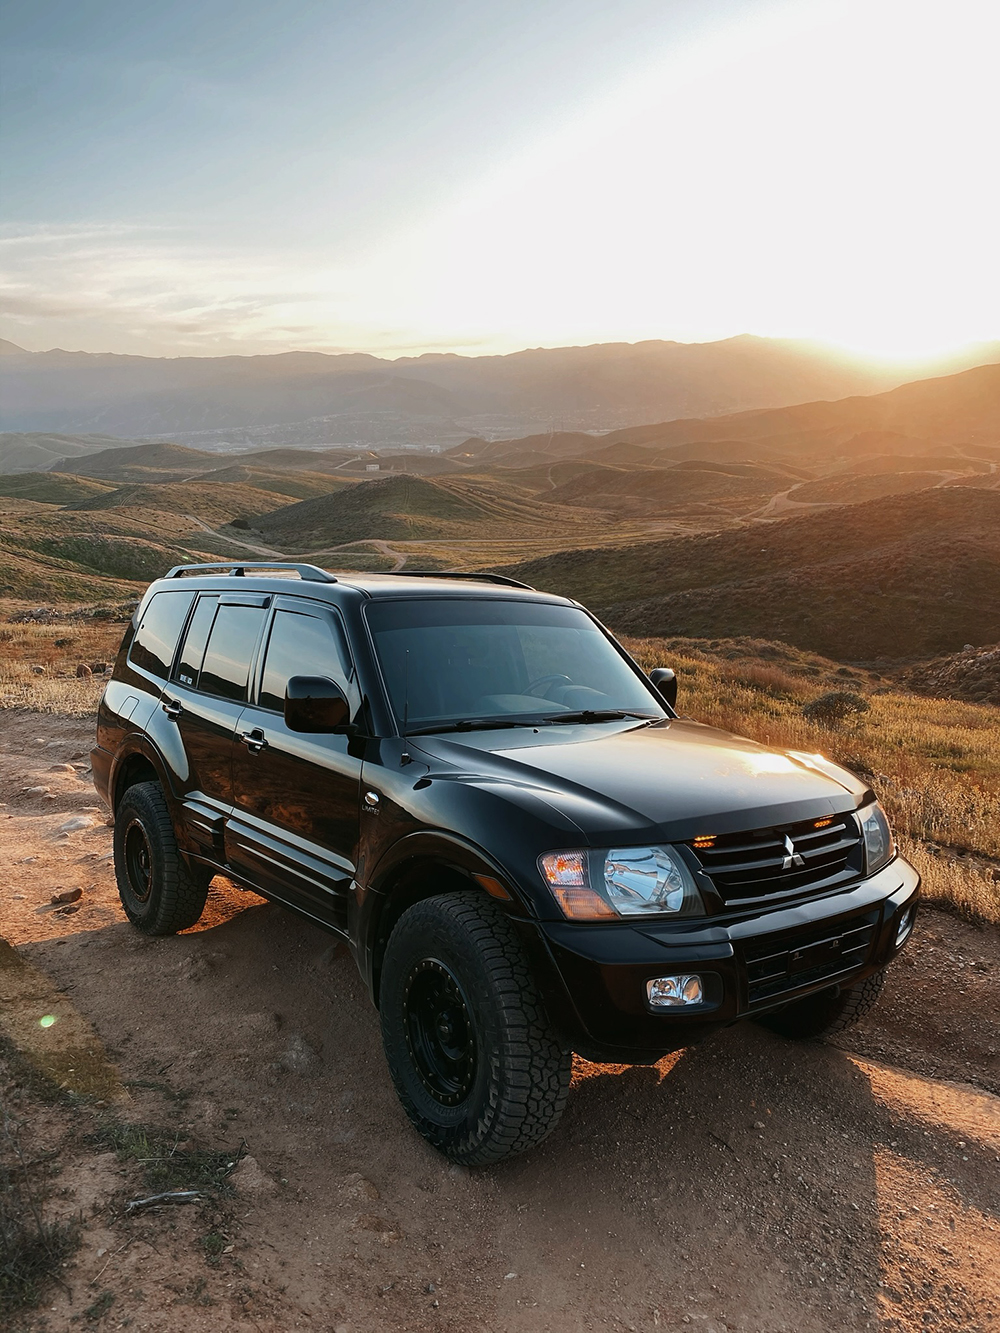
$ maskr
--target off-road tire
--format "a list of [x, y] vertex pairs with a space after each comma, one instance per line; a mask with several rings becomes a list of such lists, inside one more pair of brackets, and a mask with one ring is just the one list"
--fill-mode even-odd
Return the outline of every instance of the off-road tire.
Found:
[[815, 1039], [837, 1034], [849, 1028], [867, 1015], [877, 1002], [884, 986], [885, 974], [884, 968], [861, 980], [838, 987], [832, 987], [790, 1004], [778, 1011], [760, 1017], [757, 1021], [762, 1025], [781, 1035], [795, 1039]]
[[[114, 831], [114, 865], [119, 894], [125, 912], [132, 924], [148, 935], [170, 935], [194, 925], [201, 916], [208, 893], [209, 875], [192, 870], [180, 854], [166, 800], [158, 782], [143, 782], [129, 787], [122, 797], [116, 812]], [[144, 855], [148, 868], [146, 893], [141, 892], [139, 863]]]
[[[451, 1160], [468, 1165], [487, 1165], [535, 1146], [554, 1129], [564, 1110], [570, 1083], [572, 1053], [551, 1026], [514, 927], [501, 909], [475, 891], [459, 891], [423, 900], [406, 911], [395, 925], [384, 956], [379, 1002], [384, 1049], [391, 1075], [406, 1114], [425, 1139]], [[473, 1055], [465, 1066], [467, 1089], [459, 1079], [447, 1106], [432, 1089], [420, 1067], [419, 1029], [414, 993], [430, 969], [444, 986], [453, 985], [460, 1001], [462, 1018], [473, 1038]]]

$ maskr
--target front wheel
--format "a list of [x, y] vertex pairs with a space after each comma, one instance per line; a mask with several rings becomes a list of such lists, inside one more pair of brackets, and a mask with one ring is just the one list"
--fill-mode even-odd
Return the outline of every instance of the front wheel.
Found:
[[781, 1035], [795, 1039], [813, 1039], [836, 1034], [853, 1026], [873, 1008], [883, 989], [886, 971], [880, 970], [861, 980], [836, 987], [832, 987], [789, 1004], [780, 1010], [760, 1017], [757, 1022]]
[[406, 911], [393, 929], [384, 959], [379, 1000], [384, 1050], [395, 1087], [408, 1117], [426, 1140], [452, 1160], [469, 1165], [484, 1165], [526, 1150], [544, 1139], [561, 1117], [569, 1089], [572, 1055], [551, 1027], [514, 928], [501, 909], [474, 892], [457, 892], [424, 900]]
[[144, 782], [129, 787], [122, 797], [115, 814], [114, 839], [114, 864], [120, 899], [127, 916], [133, 925], [149, 935], [169, 935], [194, 925], [201, 916], [207, 897], [209, 878], [190, 869], [178, 849], [168, 806], [162, 790], [157, 782]]

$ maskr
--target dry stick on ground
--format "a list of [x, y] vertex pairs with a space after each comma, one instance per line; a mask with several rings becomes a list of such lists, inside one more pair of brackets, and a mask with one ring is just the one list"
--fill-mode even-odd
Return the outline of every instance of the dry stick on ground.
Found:
[[154, 1205], [165, 1203], [175, 1203], [182, 1204], [191, 1203], [205, 1196], [201, 1191], [193, 1190], [186, 1191], [176, 1191], [158, 1194], [147, 1198], [130, 1201], [126, 1206], [125, 1213], [128, 1215]]

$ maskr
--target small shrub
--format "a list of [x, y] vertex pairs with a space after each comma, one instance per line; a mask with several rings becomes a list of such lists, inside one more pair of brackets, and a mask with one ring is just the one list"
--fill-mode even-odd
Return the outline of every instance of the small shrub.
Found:
[[804, 717], [811, 721], [827, 725], [841, 722], [850, 717], [868, 712], [870, 705], [862, 696], [853, 691], [835, 690], [828, 692], [805, 704], [801, 710]]

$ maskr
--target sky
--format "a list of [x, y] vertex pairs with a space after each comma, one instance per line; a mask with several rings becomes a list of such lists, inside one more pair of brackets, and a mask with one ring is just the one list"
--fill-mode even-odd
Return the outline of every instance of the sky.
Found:
[[439, 350], [481, 355], [527, 347], [664, 338], [692, 343], [748, 333], [826, 341], [886, 358], [929, 354], [1000, 337], [1000, 83], [995, 74], [1000, 8], [993, 0], [463, 0], [178, 0], [156, 6], [128, 0], [4, 0], [0, 121], [0, 335], [22, 346], [159, 355], [361, 350], [391, 357]]

